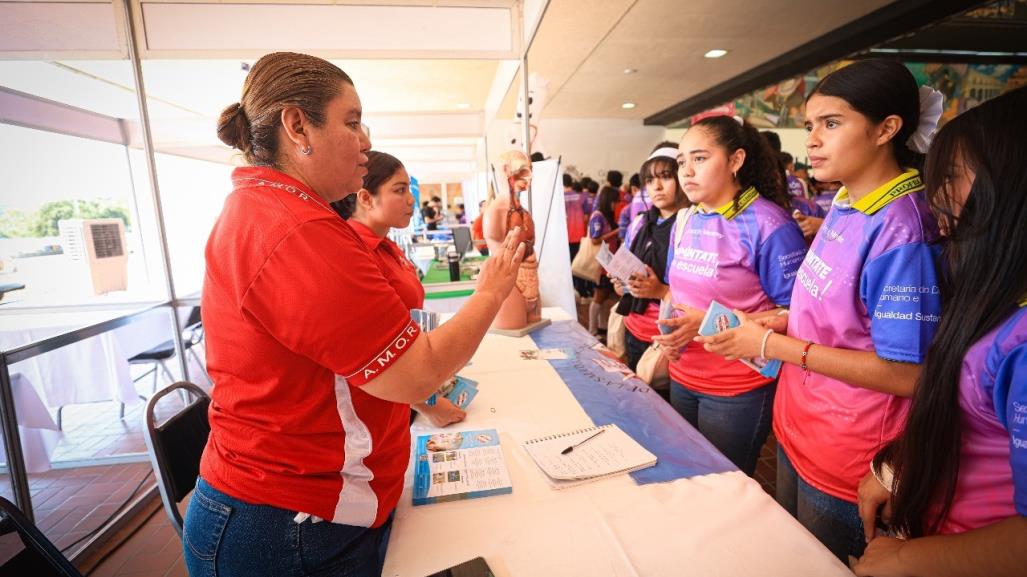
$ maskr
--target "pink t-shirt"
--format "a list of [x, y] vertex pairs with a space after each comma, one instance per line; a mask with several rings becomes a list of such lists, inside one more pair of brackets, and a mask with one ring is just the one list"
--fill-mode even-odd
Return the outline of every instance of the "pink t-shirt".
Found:
[[[860, 351], [873, 351], [883, 359], [911, 363], [922, 363], [938, 324], [941, 306], [937, 265], [936, 226], [919, 191], [923, 189], [918, 173], [910, 171], [865, 196], [851, 208], [844, 188], [839, 193], [798, 272], [791, 300], [788, 335], [823, 346]], [[858, 482], [867, 473], [871, 458], [904, 428], [909, 403], [907, 399], [859, 387], [813, 372], [806, 375], [799, 366], [785, 363], [781, 371], [773, 419], [775, 435], [800, 476], [814, 488], [855, 504]]]
[[643, 314], [631, 312], [624, 320], [626, 329], [636, 338], [647, 343], [652, 343], [652, 338], [660, 332], [657, 323], [659, 316], [659, 305], [655, 302], [651, 302]]
[[[671, 245], [668, 255], [667, 278], [673, 302], [706, 311], [713, 299], [729, 308], [752, 313], [789, 305], [796, 271], [807, 249], [799, 227], [786, 211], [772, 202], [757, 195], [747, 202], [748, 190], [739, 200], [740, 211], [733, 213], [732, 204], [710, 213], [696, 212], [689, 220], [679, 242], [675, 243], [676, 231], [672, 232]], [[686, 346], [680, 358], [669, 365], [670, 378], [690, 389], [713, 395], [732, 396], [753, 390], [771, 382], [742, 363], [706, 351], [700, 344], [693, 342]]]
[[989, 525], [1015, 515], [1027, 516], [1027, 308], [1020, 308], [1011, 317], [972, 346], [964, 358], [960, 380], [959, 398], [962, 432], [959, 472], [955, 496], [949, 514], [940, 527], [940, 533], [958, 533]]

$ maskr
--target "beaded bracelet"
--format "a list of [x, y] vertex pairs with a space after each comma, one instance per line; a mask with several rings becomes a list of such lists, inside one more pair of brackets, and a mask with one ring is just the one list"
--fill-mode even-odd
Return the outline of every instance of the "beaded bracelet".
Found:
[[760, 358], [767, 361], [766, 350], [766, 346], [770, 336], [774, 331], [773, 329], [767, 329], [763, 336], [760, 349]]
[[809, 368], [807, 364], [807, 359], [809, 351], [813, 345], [813, 341], [806, 341], [806, 344], [802, 352], [800, 368], [807, 374], [809, 373]]

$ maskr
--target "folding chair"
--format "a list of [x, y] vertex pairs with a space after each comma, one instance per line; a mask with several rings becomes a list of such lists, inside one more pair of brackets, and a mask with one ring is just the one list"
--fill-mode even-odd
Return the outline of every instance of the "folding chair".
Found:
[[[156, 391], [158, 382], [161, 375], [165, 377], [169, 383], [174, 380], [166, 362], [175, 356], [174, 342], [170, 339], [128, 359], [129, 364], [134, 365], [152, 364], [152, 368], [140, 376], [135, 380], [139, 380], [153, 373], [153, 383], [151, 389], [151, 393]], [[185, 355], [192, 357], [203, 372], [208, 382], [212, 382], [208, 374], [204, 363], [197, 354], [193, 347], [203, 342], [204, 334], [199, 307], [194, 307], [187, 320], [187, 325], [182, 332], [183, 347]], [[123, 406], [121, 415], [123, 418]]]
[[[200, 460], [210, 432], [208, 417], [210, 398], [202, 389], [192, 383], [180, 381], [157, 392], [148, 401], [144, 415], [146, 431], [145, 440], [165, 511], [181, 538], [183, 526], [183, 520], [177, 505], [194, 489], [199, 470]], [[193, 398], [184, 408], [160, 425], [156, 424], [155, 407], [164, 396], [179, 390], [191, 393]]]
[[0, 566], [0, 574], [39, 577], [84, 577], [70, 562], [16, 506], [7, 499], [0, 497], [0, 510], [3, 514], [0, 524], [0, 536], [17, 532], [25, 548]]

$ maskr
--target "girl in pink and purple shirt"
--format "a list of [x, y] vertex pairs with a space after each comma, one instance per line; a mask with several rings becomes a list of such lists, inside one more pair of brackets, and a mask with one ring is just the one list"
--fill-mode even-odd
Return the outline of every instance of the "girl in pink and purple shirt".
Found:
[[[907, 167], [919, 165], [921, 156], [906, 144], [920, 132], [920, 95], [913, 75], [895, 61], [861, 60], [824, 77], [806, 101], [807, 150], [817, 178], [844, 183], [797, 273], [787, 318], [743, 322], [741, 327], [701, 340], [706, 348], [728, 358], [762, 356], [783, 361], [772, 420], [778, 444], [777, 500], [842, 561], [861, 554], [866, 543], [857, 506], [857, 488], [875, 454], [900, 433], [921, 366], [940, 319], [941, 300], [937, 264], [937, 227], [923, 196], [919, 171]], [[923, 127], [928, 134], [934, 126], [928, 121]]]
[[800, 230], [788, 212], [789, 203], [777, 159], [766, 140], [754, 128], [726, 115], [699, 120], [686, 132], [678, 148], [678, 177], [687, 197], [698, 206], [676, 224], [668, 252], [667, 277], [671, 299], [681, 316], [659, 322], [674, 329], [672, 333], [652, 338], [673, 359], [669, 366], [671, 380], [670, 399], [672, 406], [743, 472], [752, 476], [760, 450], [769, 432], [776, 383], [745, 365], [708, 352], [693, 340], [712, 301], [757, 317], [772, 316], [789, 306], [796, 271], [807, 249]]
[[[1027, 89], [1020, 88], [967, 111], [946, 125], [932, 145], [926, 164], [928, 198], [948, 231], [942, 319], [914, 394], [906, 429], [875, 460], [875, 475], [869, 473], [860, 484], [860, 507], [869, 543], [862, 559], [853, 567], [857, 575], [985, 575], [992, 577], [1023, 575], [1027, 564], [1027, 227], [1027, 171], [1023, 163], [1027, 150], [1021, 128], [1027, 125]], [[874, 535], [875, 518], [883, 504], [882, 518], [902, 539]]]

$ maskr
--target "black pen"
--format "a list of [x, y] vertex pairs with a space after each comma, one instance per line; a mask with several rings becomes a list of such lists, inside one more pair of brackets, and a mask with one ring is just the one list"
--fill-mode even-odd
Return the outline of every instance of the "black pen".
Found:
[[565, 455], [569, 453], [586, 442], [592, 439], [606, 431], [606, 428], [601, 428], [595, 433], [577, 443], [572, 445], [561, 451], [561, 455]]

